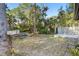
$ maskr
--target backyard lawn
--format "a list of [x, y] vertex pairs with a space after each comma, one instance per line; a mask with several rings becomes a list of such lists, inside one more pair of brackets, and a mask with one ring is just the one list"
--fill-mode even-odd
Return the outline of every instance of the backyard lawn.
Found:
[[65, 39], [60, 37], [57, 37], [59, 38], [52, 36], [54, 35], [36, 35], [38, 36], [27, 37], [23, 39], [22, 38], [20, 39], [14, 39], [13, 42], [13, 47], [14, 55], [20, 55], [33, 56], [47, 56], [45, 55], [50, 56], [59, 56], [70, 55], [70, 53], [68, 51], [67, 47], [67, 43]]

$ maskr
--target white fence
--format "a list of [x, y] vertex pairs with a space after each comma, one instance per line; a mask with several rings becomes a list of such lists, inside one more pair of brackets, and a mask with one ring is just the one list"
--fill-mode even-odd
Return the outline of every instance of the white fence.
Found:
[[79, 35], [79, 27], [74, 27], [76, 26], [72, 27], [58, 27], [58, 34], [62, 34], [71, 35]]

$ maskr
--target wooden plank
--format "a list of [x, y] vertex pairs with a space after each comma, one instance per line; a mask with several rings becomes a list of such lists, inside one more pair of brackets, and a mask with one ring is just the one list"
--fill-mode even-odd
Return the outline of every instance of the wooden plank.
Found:
[[20, 31], [18, 30], [13, 30], [11, 31], [7, 31], [7, 35], [16, 35], [20, 34]]

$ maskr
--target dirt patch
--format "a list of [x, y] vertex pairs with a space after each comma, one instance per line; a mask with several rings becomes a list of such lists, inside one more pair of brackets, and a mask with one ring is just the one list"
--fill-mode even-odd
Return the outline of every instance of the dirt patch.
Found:
[[67, 46], [66, 41], [62, 38], [54, 38], [53, 35], [46, 35], [42, 36], [44, 35], [38, 35], [40, 36], [28, 37], [24, 39], [19, 40], [21, 39], [19, 39], [13, 40], [13, 47], [14, 47], [17, 52], [18, 50], [18, 53], [25, 53], [20, 55], [24, 55], [35, 56], [61, 56], [70, 55], [67, 51]]

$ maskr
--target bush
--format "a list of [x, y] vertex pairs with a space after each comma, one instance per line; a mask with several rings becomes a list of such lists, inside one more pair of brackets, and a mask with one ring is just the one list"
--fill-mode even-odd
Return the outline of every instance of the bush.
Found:
[[75, 48], [73, 48], [69, 49], [69, 52], [74, 56], [79, 56], [79, 44], [77, 44], [76, 43]]
[[42, 28], [38, 29], [38, 32], [41, 34], [49, 34], [48, 28]]
[[74, 48], [73, 49], [69, 49], [69, 52], [74, 56], [79, 56], [79, 50]]

